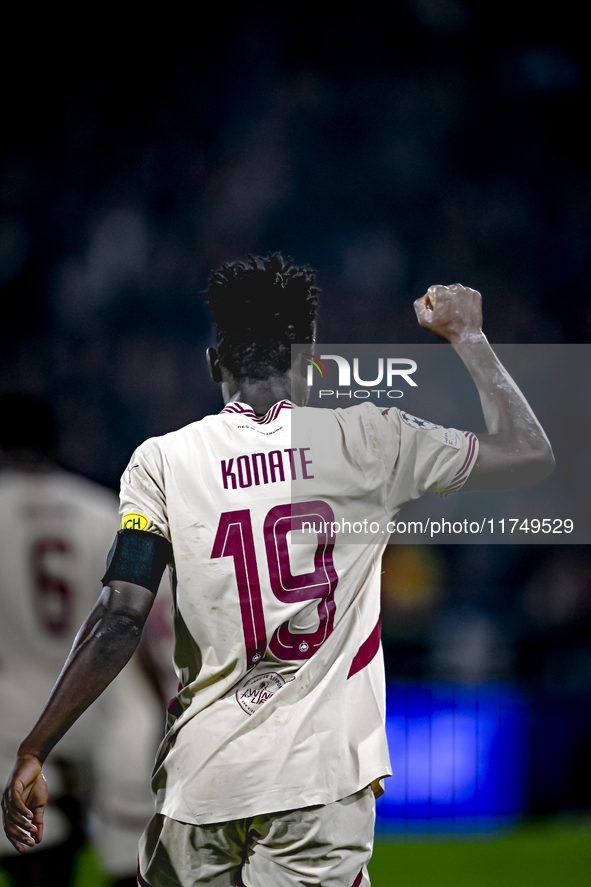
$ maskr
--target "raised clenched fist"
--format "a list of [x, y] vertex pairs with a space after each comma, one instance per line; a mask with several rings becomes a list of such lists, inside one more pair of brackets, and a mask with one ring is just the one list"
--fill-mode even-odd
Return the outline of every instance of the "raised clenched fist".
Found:
[[482, 320], [481, 297], [480, 292], [458, 284], [448, 286], [436, 285], [429, 287], [425, 295], [413, 302], [419, 325], [454, 344], [465, 342], [476, 341], [482, 337]]

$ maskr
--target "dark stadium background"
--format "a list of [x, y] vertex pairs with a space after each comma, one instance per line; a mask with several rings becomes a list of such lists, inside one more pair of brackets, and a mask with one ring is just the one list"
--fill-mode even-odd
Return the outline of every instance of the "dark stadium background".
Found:
[[[587, 295], [591, 238], [591, 182], [588, 144], [589, 64], [583, 16], [572, 1], [555, 5], [457, 0], [409, 0], [376, 8], [366, 4], [349, 12], [287, 11], [260, 3], [243, 9], [174, 7], [161, 14], [113, 14], [97, 7], [63, 13], [52, 7], [36, 16], [7, 12], [3, 27], [0, 258], [3, 322], [0, 328], [1, 391], [33, 391], [54, 403], [62, 433], [61, 464], [114, 488], [133, 448], [147, 437], [175, 429], [221, 407], [219, 393], [206, 377], [203, 355], [211, 333], [198, 296], [211, 270], [226, 260], [277, 249], [318, 269], [322, 298], [319, 339], [336, 342], [424, 342], [429, 337], [417, 328], [411, 303], [429, 284], [460, 281], [483, 292], [486, 331], [492, 343], [588, 343], [591, 335], [591, 303]], [[384, 582], [384, 648], [390, 678], [511, 679], [525, 689], [530, 705], [528, 817], [568, 818], [574, 835], [591, 811], [591, 556], [587, 547], [417, 546], [390, 550]], [[490, 654], [476, 662], [460, 652], [478, 634]], [[589, 398], [588, 384], [582, 379], [579, 396]]]

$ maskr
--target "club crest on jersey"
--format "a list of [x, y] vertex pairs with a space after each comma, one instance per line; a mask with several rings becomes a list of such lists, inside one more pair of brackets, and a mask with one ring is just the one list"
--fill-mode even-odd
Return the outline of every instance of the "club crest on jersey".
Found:
[[121, 524], [121, 529], [125, 529], [146, 530], [150, 523], [150, 519], [141, 513], [135, 512], [124, 514]]
[[407, 425], [415, 429], [424, 430], [432, 430], [443, 426], [436, 424], [426, 421], [400, 410], [400, 417]]
[[251, 676], [241, 683], [236, 692], [236, 699], [241, 708], [250, 715], [254, 713], [282, 687], [286, 682], [282, 676], [276, 673], [270, 672]]

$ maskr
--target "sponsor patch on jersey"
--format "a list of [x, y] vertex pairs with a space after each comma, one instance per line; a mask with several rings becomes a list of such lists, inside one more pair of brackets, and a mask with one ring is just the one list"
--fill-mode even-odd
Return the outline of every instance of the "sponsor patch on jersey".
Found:
[[444, 433], [444, 443], [449, 445], [457, 449], [461, 448], [461, 441], [460, 437], [456, 432], [445, 430]]
[[249, 676], [241, 683], [236, 692], [236, 699], [241, 708], [250, 715], [254, 713], [284, 685], [287, 681], [280, 675], [273, 672]]
[[130, 512], [123, 516], [121, 524], [121, 529], [125, 529], [146, 530], [150, 523], [150, 519], [141, 513], [135, 512]]
[[400, 410], [400, 417], [407, 425], [415, 429], [424, 430], [432, 430], [443, 426], [426, 421]]

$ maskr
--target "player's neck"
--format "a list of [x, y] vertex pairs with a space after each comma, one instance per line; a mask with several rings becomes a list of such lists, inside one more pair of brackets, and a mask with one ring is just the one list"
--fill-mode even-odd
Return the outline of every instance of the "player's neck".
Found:
[[224, 402], [237, 401], [247, 404], [253, 409], [256, 414], [261, 416], [267, 413], [273, 405], [282, 400], [294, 400], [291, 383], [291, 372], [284, 375], [270, 377], [264, 380], [240, 379], [230, 378], [221, 383]]

